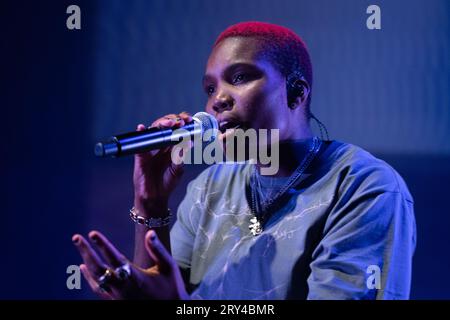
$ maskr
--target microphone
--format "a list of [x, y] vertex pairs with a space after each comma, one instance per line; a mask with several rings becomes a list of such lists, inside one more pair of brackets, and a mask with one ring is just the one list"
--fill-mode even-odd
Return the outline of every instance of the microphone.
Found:
[[218, 132], [218, 122], [213, 116], [205, 112], [198, 112], [192, 117], [193, 121], [180, 128], [151, 128], [141, 131], [136, 131], [112, 136], [107, 142], [98, 142], [95, 146], [94, 154], [98, 157], [117, 157], [139, 153], [162, 148], [177, 144], [187, 137], [191, 138], [199, 137], [203, 138], [204, 133], [209, 130], [213, 130], [209, 142], [213, 141], [216, 137]]

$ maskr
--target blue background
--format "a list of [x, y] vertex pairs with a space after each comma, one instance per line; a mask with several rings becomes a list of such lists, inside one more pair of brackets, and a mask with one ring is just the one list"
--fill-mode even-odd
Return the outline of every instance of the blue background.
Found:
[[[0, 299], [80, 299], [93, 297], [86, 283], [82, 282], [82, 290], [68, 290], [66, 286], [66, 268], [72, 264], [80, 264], [80, 259], [70, 240], [73, 233], [99, 229], [112, 239], [122, 251], [131, 257], [133, 241], [133, 226], [127, 214], [133, 198], [132, 181], [132, 158], [114, 159], [96, 159], [92, 153], [95, 142], [112, 134], [134, 130], [137, 123], [150, 123], [160, 115], [186, 110], [193, 113], [204, 109], [205, 97], [201, 89], [201, 79], [211, 46], [218, 34], [229, 25], [242, 21], [257, 20], [281, 24], [294, 30], [307, 42], [313, 62], [314, 76], [312, 111], [327, 125], [331, 138], [357, 144], [390, 163], [405, 179], [415, 200], [418, 240], [414, 263], [411, 297], [415, 299], [450, 299], [450, 231], [450, 210], [448, 206], [450, 174], [450, 82], [450, 4], [448, 0], [410, 1], [320, 0], [174, 1], [126, 1], [112, 0], [82, 1], [8, 1], [0, 1], [1, 157], [0, 248], [1, 252], [0, 275]], [[82, 30], [66, 29], [66, 8], [72, 4], [80, 5]], [[381, 7], [381, 30], [368, 30], [366, 9], [371, 3]], [[183, 196], [185, 184], [203, 168], [194, 166], [188, 169], [185, 178], [170, 201], [174, 210]]]

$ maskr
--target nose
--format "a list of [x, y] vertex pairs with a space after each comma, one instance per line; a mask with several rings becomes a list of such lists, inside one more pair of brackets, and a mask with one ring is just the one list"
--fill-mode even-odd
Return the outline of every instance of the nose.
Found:
[[223, 92], [219, 92], [221, 93], [218, 93], [213, 103], [213, 110], [217, 113], [221, 113], [225, 111], [230, 110], [233, 108], [233, 100], [231, 96]]

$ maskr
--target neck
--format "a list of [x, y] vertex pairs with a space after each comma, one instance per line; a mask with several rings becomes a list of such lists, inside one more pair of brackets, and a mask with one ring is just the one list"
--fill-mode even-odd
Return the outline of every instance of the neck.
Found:
[[[314, 136], [312, 134], [306, 135], [299, 138], [284, 140], [279, 142], [277, 146], [279, 150], [279, 169], [277, 173], [272, 177], [286, 177], [291, 175], [300, 164], [303, 160], [308, 154], [311, 148], [312, 140]], [[262, 165], [259, 161], [256, 165], [259, 173], [261, 168], [269, 165]], [[274, 158], [272, 155], [272, 159]]]

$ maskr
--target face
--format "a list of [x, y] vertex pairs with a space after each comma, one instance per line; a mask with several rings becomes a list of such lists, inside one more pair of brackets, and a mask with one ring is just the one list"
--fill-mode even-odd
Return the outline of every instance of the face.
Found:
[[203, 88], [208, 97], [206, 111], [216, 117], [222, 132], [228, 129], [240, 127], [245, 130], [249, 128], [258, 129], [279, 129], [280, 140], [291, 139], [295, 138], [295, 126], [299, 127], [287, 105], [285, 77], [260, 55], [259, 45], [257, 39], [237, 37], [225, 39], [214, 48], [209, 58], [203, 82]]

